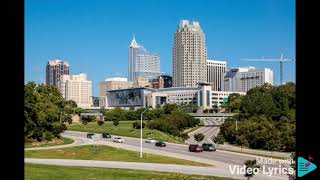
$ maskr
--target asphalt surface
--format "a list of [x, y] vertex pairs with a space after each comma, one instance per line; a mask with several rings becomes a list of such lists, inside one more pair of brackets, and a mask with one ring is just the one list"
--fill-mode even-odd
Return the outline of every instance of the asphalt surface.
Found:
[[205, 143], [210, 143], [214, 144], [214, 143], [211, 138], [217, 135], [219, 131], [219, 125], [221, 125], [221, 121], [212, 120], [208, 119], [204, 120], [203, 119], [204, 125], [204, 126], [200, 128], [195, 131], [191, 132], [188, 134], [190, 138], [187, 140], [186, 141], [187, 144], [197, 144], [197, 143], [194, 138], [194, 134], [199, 133], [201, 133], [205, 135], [205, 136], [204, 140], [200, 142], [200, 144]]
[[[126, 169], [145, 170], [163, 172], [171, 172], [197, 175], [212, 176], [227, 177], [237, 179], [247, 179], [241, 174], [230, 174], [229, 170], [221, 169], [210, 167], [205, 167], [189, 166], [169, 164], [147, 163], [128, 162], [108, 161], [83, 160], [77, 160], [55, 159], [45, 159], [29, 158], [25, 158], [25, 163], [41, 164], [52, 165], [71, 166], [73, 167], [77, 166], [84, 167], [92, 167], [115, 168]], [[270, 176], [257, 174], [254, 178], [260, 180], [284, 180], [288, 178], [284, 176], [281, 177], [279, 176]]]
[[[171, 168], [166, 167], [172, 167], [167, 165], [157, 166], [150, 164], [138, 166], [137, 164], [122, 164], [128, 162], [115, 162], [111, 163], [107, 161], [98, 162], [91, 160], [84, 161], [60, 159], [62, 160], [47, 159], [25, 158], [25, 162], [44, 164], [50, 164], [72, 166], [108, 167], [130, 169], [153, 170], [167, 172], [177, 172], [190, 174], [209, 175], [223, 177], [229, 177], [243, 179], [243, 176], [238, 174], [232, 174], [230, 168], [236, 167], [233, 165], [238, 165], [242, 166], [244, 161], [248, 159], [254, 159], [258, 156], [247, 155], [238, 153], [220, 151], [196, 153], [188, 151], [188, 145], [168, 143], [166, 147], [158, 147], [153, 144], [147, 143], [145, 143], [143, 139], [143, 153], [149, 153], [172, 157], [205, 163], [213, 165], [204, 170], [192, 167], [192, 166], [183, 170], [179, 169], [181, 167]], [[93, 140], [86, 137], [87, 132], [67, 131], [61, 135], [75, 140], [72, 144], [48, 147], [30, 148], [24, 149], [27, 150], [52, 149], [59, 148], [94, 144], [105, 145], [135, 151], [140, 151], [140, 139], [127, 137], [122, 137], [125, 141], [124, 143], [120, 143], [112, 142], [112, 139], [108, 139], [102, 138], [101, 134], [98, 134], [98, 139]], [[259, 174], [254, 179], [287, 179], [287, 175], [273, 175], [271, 176]], [[266, 168], [271, 166], [266, 164]], [[112, 136], [115, 137], [120, 137], [122, 136]]]
[[[206, 151], [197, 153], [195, 152], [189, 152], [188, 145], [169, 143], [165, 143], [168, 145], [165, 147], [158, 147], [153, 144], [149, 143], [145, 143], [145, 139], [143, 139], [143, 152], [156, 154], [180, 158], [190, 160], [206, 163], [225, 168], [229, 167], [229, 165], [238, 165], [242, 166], [246, 160], [253, 160], [258, 158], [265, 159], [270, 159], [260, 156], [225, 151], [221, 150], [210, 152]], [[127, 137], [119, 136], [114, 136], [110, 139], [111, 138], [102, 138], [101, 134], [98, 134], [100, 138], [96, 141], [91, 140], [93, 139], [88, 139], [88, 143], [93, 143], [105, 145], [136, 151], [140, 151], [140, 139], [136, 138]], [[86, 139], [86, 132], [70, 131], [65, 131], [62, 135], [70, 138], [74, 137]], [[120, 143], [112, 142], [113, 137], [122, 137], [125, 141], [124, 143]], [[279, 167], [279, 162], [274, 164], [259, 164], [265, 166], [266, 168], [271, 167]]]

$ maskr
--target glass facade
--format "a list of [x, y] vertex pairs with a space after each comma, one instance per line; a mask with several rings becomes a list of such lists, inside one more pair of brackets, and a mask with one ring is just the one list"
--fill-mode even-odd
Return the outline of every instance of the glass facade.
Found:
[[143, 106], [144, 104], [144, 91], [141, 87], [141, 89], [131, 89], [112, 91], [108, 91], [107, 93], [107, 97], [108, 105], [112, 107], [124, 107], [139, 106]]

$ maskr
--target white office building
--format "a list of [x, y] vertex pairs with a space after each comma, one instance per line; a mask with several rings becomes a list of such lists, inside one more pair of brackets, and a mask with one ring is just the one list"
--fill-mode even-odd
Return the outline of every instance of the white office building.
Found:
[[60, 90], [63, 96], [66, 100], [73, 100], [77, 103], [78, 107], [84, 108], [93, 106], [92, 105], [92, 82], [89, 80], [87, 80], [87, 75], [82, 73], [78, 74], [80, 75], [62, 75], [61, 78], [61, 88]]
[[135, 39], [135, 37], [133, 37], [133, 39], [129, 47], [129, 51], [128, 64], [129, 64], [128, 69], [128, 78], [130, 82], [135, 81], [138, 77], [146, 78], [150, 80], [155, 78], [160, 75], [160, 56], [156, 54], [153, 54], [147, 51], [143, 46], [138, 44]]
[[266, 83], [273, 85], [273, 72], [271, 69], [267, 68], [261, 69], [257, 69], [254, 67], [241, 67], [239, 68], [233, 68], [226, 72], [222, 84], [222, 90], [225, 91], [235, 91], [246, 92], [251, 89], [255, 87], [260, 86]]
[[210, 83], [213, 91], [220, 91], [222, 90], [222, 86], [221, 88], [223, 78], [226, 71], [226, 61], [208, 60], [207, 61], [207, 82]]
[[187, 20], [181, 20], [178, 28], [174, 35], [173, 60], [173, 87], [196, 87], [197, 83], [206, 82], [207, 78], [206, 72], [207, 56], [207, 49], [205, 43], [205, 34], [202, 30], [200, 26], [199, 22], [194, 21], [190, 22]]
[[154, 108], [158, 106], [161, 106], [167, 103], [174, 104], [193, 104], [197, 105], [203, 109], [211, 109], [215, 104], [219, 107], [227, 102], [228, 96], [232, 93], [238, 93], [241, 95], [245, 95], [245, 92], [218, 91], [212, 91], [210, 84], [201, 83], [196, 87], [174, 87], [158, 89], [148, 88], [134, 88], [118, 90], [107, 91], [106, 96], [107, 94], [106, 108], [123, 107], [123, 108], [136, 107], [146, 107], [150, 106]]

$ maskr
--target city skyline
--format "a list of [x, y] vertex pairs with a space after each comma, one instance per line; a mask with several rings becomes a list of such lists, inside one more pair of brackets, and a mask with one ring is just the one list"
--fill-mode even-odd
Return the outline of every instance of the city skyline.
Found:
[[[128, 77], [127, 73], [127, 47], [134, 33], [151, 52], [158, 52], [161, 57], [161, 71], [172, 75], [172, 58], [173, 36], [181, 19], [186, 19], [199, 21], [206, 35], [206, 45], [208, 49], [208, 59], [223, 59], [227, 61], [229, 69], [233, 67], [253, 66], [259, 68], [271, 68], [274, 72], [274, 83], [279, 85], [279, 63], [271, 63], [242, 62], [241, 58], [259, 57], [272, 58], [280, 57], [282, 51], [287, 58], [294, 58], [295, 54], [295, 3], [291, 1], [263, 1], [259, 2], [249, 1], [245, 3], [232, 2], [204, 1], [192, 5], [183, 4], [179, 1], [157, 1], [153, 4], [144, 0], [141, 6], [133, 6], [132, 2], [128, 1], [121, 7], [122, 3], [108, 2], [92, 2], [88, 3], [80, 1], [73, 9], [71, 4], [64, 2], [55, 4], [50, 1], [33, 3], [27, 0], [26, 5], [26, 18], [25, 81], [34, 81], [38, 83], [45, 83], [45, 66], [48, 61], [54, 59], [60, 59], [70, 63], [70, 74], [76, 74], [82, 72], [86, 73], [93, 82], [93, 96], [98, 95], [98, 84], [107, 77], [120, 76]], [[284, 63], [284, 81], [295, 81], [295, 63]], [[164, 8], [174, 9], [178, 7], [195, 8], [194, 11], [185, 13], [181, 10], [163, 12]], [[150, 13], [154, 16], [141, 19], [136, 19], [144, 13]], [[134, 7], [135, 13], [129, 12], [130, 7]], [[115, 13], [119, 11], [123, 12], [129, 10], [125, 14]], [[91, 8], [97, 8], [94, 13]]]

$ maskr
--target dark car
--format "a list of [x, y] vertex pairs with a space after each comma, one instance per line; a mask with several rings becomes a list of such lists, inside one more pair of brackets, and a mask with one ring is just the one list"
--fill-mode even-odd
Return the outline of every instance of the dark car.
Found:
[[166, 147], [166, 143], [162, 141], [159, 141], [155, 143], [155, 146], [164, 147]]
[[95, 134], [93, 133], [87, 133], [87, 138], [88, 138], [92, 139], [92, 136]]
[[111, 134], [107, 133], [102, 133], [102, 138], [111, 138]]
[[193, 144], [189, 145], [189, 151], [194, 152], [203, 152], [203, 148], [200, 146], [196, 144]]
[[216, 147], [212, 144], [208, 143], [203, 143], [202, 146], [203, 150], [206, 151], [216, 151]]

